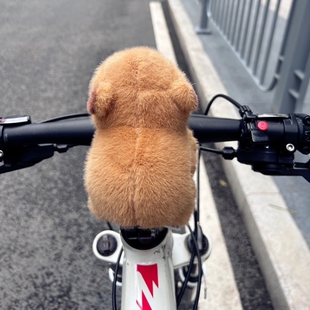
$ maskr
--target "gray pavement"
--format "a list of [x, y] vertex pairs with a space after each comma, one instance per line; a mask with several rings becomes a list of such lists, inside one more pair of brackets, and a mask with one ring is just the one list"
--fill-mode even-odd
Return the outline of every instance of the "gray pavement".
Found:
[[[199, 35], [206, 53], [211, 60], [213, 65], [218, 73], [222, 82], [230, 96], [242, 104], [248, 105], [255, 113], [265, 113], [272, 112], [272, 108], [274, 97], [274, 91], [268, 92], [261, 91], [250, 77], [248, 73], [226, 42], [214, 26], [210, 20], [209, 24], [212, 34], [208, 35]], [[273, 177], [280, 190], [286, 202], [289, 209], [292, 210], [292, 217], [298, 226], [309, 246], [310, 244], [310, 211], [309, 204], [310, 198], [309, 183], [301, 177]], [[200, 7], [198, 2], [193, 0], [183, 0], [182, 2], [194, 25], [198, 25], [200, 17]], [[285, 23], [280, 23], [284, 27]], [[269, 72], [269, 76], [273, 73]]]
[[[111, 284], [107, 277], [106, 269], [94, 256], [91, 249], [93, 238], [104, 228], [103, 224], [97, 222], [88, 210], [83, 184], [83, 167], [87, 148], [79, 147], [70, 151], [65, 155], [61, 154], [32, 168], [1, 175], [0, 182], [0, 309], [111, 309]], [[89, 81], [95, 68], [100, 62], [114, 51], [136, 45], [146, 45], [155, 47], [155, 43], [149, 9], [149, 3], [145, 1], [100, 0], [78, 1], [69, 0], [41, 1], [36, 0], [22, 1], [8, 1], [0, 0], [0, 87], [1, 115], [31, 114], [34, 122], [65, 114], [85, 112]]]
[[[293, 218], [288, 199], [282, 200], [285, 195], [291, 196], [291, 186], [287, 187], [287, 192], [279, 191], [273, 178], [252, 172], [250, 168], [239, 164], [236, 160], [223, 162], [224, 170], [247, 229], [251, 242], [265, 279], [267, 287], [272, 299], [273, 305], [276, 309], [307, 309], [310, 303], [308, 291], [310, 287], [309, 267], [310, 259], [309, 245], [305, 240], [306, 231], [301, 227], [302, 221], [297, 225]], [[199, 15], [199, 7], [197, 2], [189, 0], [168, 0], [174, 23], [194, 82], [203, 106], [217, 93], [229, 94], [242, 104], [248, 104], [254, 111], [266, 112], [265, 99], [257, 97], [257, 90], [251, 86], [251, 80], [237, 59], [223, 40], [211, 26], [212, 35], [198, 36], [194, 31]], [[212, 114], [219, 117], [225, 117], [238, 118], [239, 116], [235, 109], [227, 103], [217, 102], [211, 109]], [[288, 179], [300, 189], [298, 181], [304, 182], [303, 178], [293, 178], [283, 177], [279, 180]], [[305, 209], [307, 205], [307, 194], [303, 201]], [[301, 217], [307, 217], [306, 213], [299, 212]], [[298, 191], [300, 196], [304, 195], [304, 191]], [[255, 104], [259, 101], [260, 105]]]
[[[233, 272], [241, 303], [243, 309], [273, 309], [272, 303], [263, 278], [261, 271], [254, 253], [240, 213], [234, 199], [226, 176], [221, 163], [221, 158], [217, 155], [209, 153], [204, 153], [203, 157], [214, 200], [218, 214], [221, 227], [220, 227], [225, 239], [225, 243]], [[182, 70], [190, 77], [190, 71], [175, 31], [174, 24], [169, 13], [168, 3], [162, 2], [174, 47], [178, 59], [178, 63]], [[221, 306], [211, 303], [200, 309], [233, 309], [232, 303], [227, 305], [220, 302]], [[225, 282], [225, 277], [221, 272], [221, 267], [217, 272], [224, 276], [223, 280], [218, 278], [219, 284], [211, 283], [208, 289], [212, 291], [212, 286], [216, 286], [220, 290], [221, 283]], [[209, 233], [212, 226], [210, 217], [204, 224], [206, 228], [204, 232]], [[207, 202], [205, 209], [211, 208]], [[201, 192], [204, 192], [204, 188], [201, 184]], [[229, 291], [224, 298], [229, 298]], [[219, 257], [213, 259], [220, 261]], [[214, 249], [219, 245], [214, 244]], [[209, 259], [206, 264], [208, 269]], [[211, 268], [216, 268], [213, 264]]]

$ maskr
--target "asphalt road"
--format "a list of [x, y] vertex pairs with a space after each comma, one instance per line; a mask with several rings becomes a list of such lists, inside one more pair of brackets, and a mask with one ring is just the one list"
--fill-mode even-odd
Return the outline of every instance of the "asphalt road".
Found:
[[[66, 155], [61, 154], [32, 168], [2, 175], [0, 181], [0, 309], [111, 309], [111, 285], [107, 277], [106, 269], [94, 256], [91, 249], [93, 239], [104, 227], [88, 211], [83, 183], [83, 168], [87, 147], [79, 147], [69, 151]], [[65, 114], [86, 112], [86, 104], [89, 81], [96, 66], [112, 52], [127, 47], [139, 45], [155, 46], [148, 1], [96, 0], [80, 1], [66, 0], [44, 1], [40, 0], [18, 1], [8, 1], [0, 0], [0, 88], [1, 116], [26, 114], [31, 115], [34, 122]]]
[[[0, 309], [111, 309], [111, 283], [107, 278], [106, 267], [95, 258], [91, 249], [93, 238], [105, 227], [95, 219], [88, 210], [83, 183], [83, 168], [87, 147], [77, 147], [65, 154], [57, 154], [52, 158], [32, 168], [1, 175], [0, 184]], [[65, 114], [86, 112], [86, 104], [89, 81], [96, 66], [111, 53], [122, 48], [139, 45], [155, 46], [148, 1], [96, 0], [83, 1], [63, 0], [48, 1], [30, 0], [25, 2], [0, 0], [0, 89], [1, 115], [31, 115], [34, 122]], [[222, 207], [220, 215], [244, 309], [271, 309], [270, 301], [239, 215], [227, 186], [219, 187], [219, 180], [225, 179], [219, 163], [214, 157], [206, 156], [206, 160], [216, 200]], [[181, 55], [177, 50], [179, 60]], [[189, 308], [183, 304], [183, 309]]]

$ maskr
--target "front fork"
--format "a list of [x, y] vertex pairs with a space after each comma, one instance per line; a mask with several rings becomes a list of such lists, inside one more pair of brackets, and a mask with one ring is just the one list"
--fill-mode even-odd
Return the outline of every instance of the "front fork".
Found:
[[[124, 252], [119, 262], [122, 267], [122, 277], [117, 276], [118, 285], [122, 285], [122, 309], [176, 309], [174, 270], [178, 270], [180, 282], [184, 281], [184, 276], [186, 268], [189, 264], [191, 256], [193, 250], [190, 246], [191, 233], [187, 232], [183, 234], [173, 233], [168, 228], [147, 230], [138, 228], [132, 229], [122, 229], [120, 234], [110, 230], [106, 230], [98, 234], [93, 243], [93, 251], [96, 257], [115, 267], [122, 248], [123, 247]], [[211, 248], [208, 238], [204, 236], [204, 250], [201, 256], [203, 262], [210, 256]], [[191, 276], [191, 280], [187, 285], [190, 291], [194, 290], [197, 283], [192, 279], [196, 278]], [[111, 268], [109, 274], [112, 281], [115, 276]]]

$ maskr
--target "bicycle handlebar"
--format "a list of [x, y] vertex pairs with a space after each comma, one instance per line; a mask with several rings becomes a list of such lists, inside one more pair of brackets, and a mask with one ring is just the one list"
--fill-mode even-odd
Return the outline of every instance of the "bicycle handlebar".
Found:
[[[253, 170], [270, 175], [301, 175], [310, 182], [310, 160], [305, 163], [294, 163], [294, 154], [296, 150], [304, 154], [310, 154], [310, 116], [302, 114], [270, 114], [254, 115], [247, 106], [242, 106], [240, 113], [241, 119], [218, 118], [195, 114], [190, 116], [188, 124], [200, 144], [210, 142], [239, 141], [237, 150], [227, 146], [220, 152], [225, 159], [232, 159], [236, 157], [239, 162], [251, 165]], [[52, 157], [55, 151], [64, 152], [71, 147], [79, 145], [90, 145], [95, 130], [89, 116], [81, 119], [54, 122], [38, 123], [32, 124], [29, 117], [0, 118], [0, 165], [0, 173], [7, 172], [31, 166], [47, 158]]]
[[[37, 123], [33, 124], [29, 123], [24, 125], [8, 127], [3, 127], [2, 142], [5, 146], [15, 146], [52, 143], [53, 144], [90, 145], [95, 130], [90, 118], [86, 118], [80, 119], [58, 122]], [[193, 131], [195, 136], [200, 143], [211, 142], [231, 141], [238, 140], [239, 134], [240, 120], [208, 117], [201, 115], [192, 115], [189, 120], [188, 125]]]

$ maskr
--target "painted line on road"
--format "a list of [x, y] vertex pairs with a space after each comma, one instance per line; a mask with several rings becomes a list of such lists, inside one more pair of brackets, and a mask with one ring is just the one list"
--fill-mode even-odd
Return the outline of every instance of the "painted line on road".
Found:
[[155, 40], [157, 48], [158, 51], [174, 63], [177, 64], [177, 61], [175, 55], [174, 50], [164, 15], [163, 9], [161, 4], [162, 3], [153, 1], [148, 5], [150, 5], [150, 9], [152, 21], [154, 32]]

